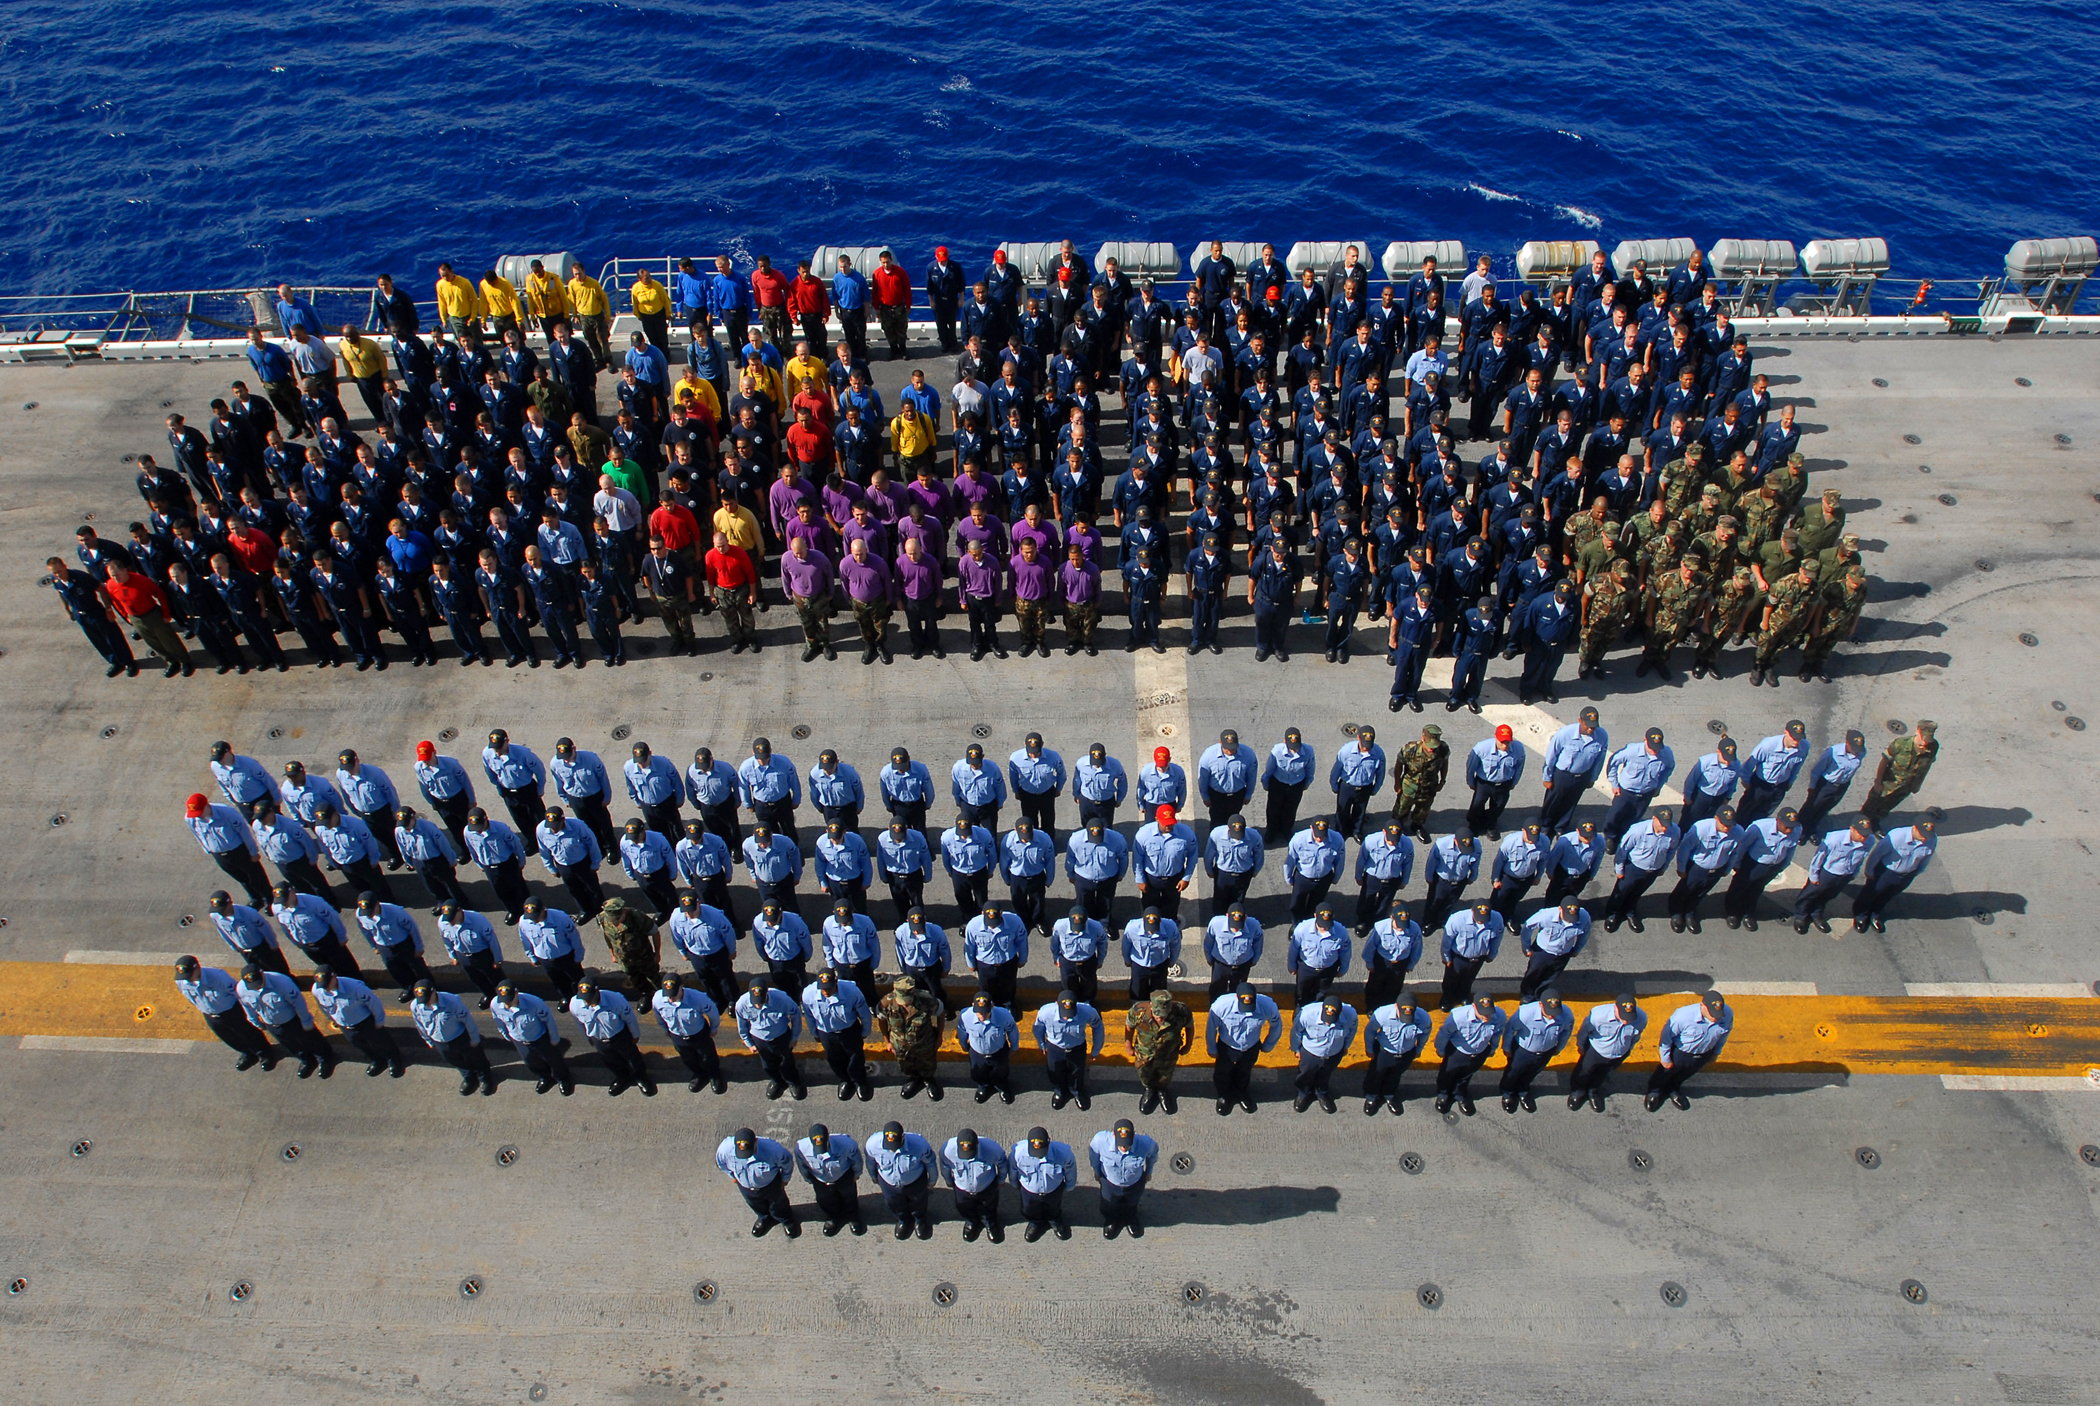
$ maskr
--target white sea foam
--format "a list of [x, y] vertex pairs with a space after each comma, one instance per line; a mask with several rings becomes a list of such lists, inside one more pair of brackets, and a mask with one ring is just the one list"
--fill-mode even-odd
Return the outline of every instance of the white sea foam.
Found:
[[940, 91], [947, 92], [969, 91], [973, 86], [971, 81], [967, 76], [957, 75], [940, 84]]
[[1601, 217], [1594, 213], [1578, 207], [1560, 205], [1555, 207], [1556, 212], [1574, 221], [1585, 228], [1594, 230], [1601, 229], [1603, 223]]
[[1518, 196], [1489, 188], [1474, 182], [1468, 182], [1466, 188], [1491, 201], [1504, 202], [1514, 202], [1520, 200]]
[[1563, 129], [1556, 129], [1557, 134], [1564, 136], [1579, 142], [1583, 140], [1581, 134]]

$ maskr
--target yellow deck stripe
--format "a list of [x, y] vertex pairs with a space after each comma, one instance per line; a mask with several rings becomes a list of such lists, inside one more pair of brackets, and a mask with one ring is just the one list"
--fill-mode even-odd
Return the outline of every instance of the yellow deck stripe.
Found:
[[[1730, 1000], [1736, 1016], [1734, 1032], [1717, 1070], [1842, 1074], [2011, 1075], [2081, 1077], [2100, 1064], [2100, 1001], [2084, 998], [1990, 998], [1738, 995]], [[169, 972], [133, 965], [40, 962], [0, 962], [0, 1038], [51, 1036], [214, 1041], [203, 1021], [175, 989]], [[1651, 1056], [1663, 1020], [1693, 997], [1687, 993], [1643, 997], [1640, 1003], [1652, 1019], [1634, 1063]], [[1128, 1064], [1120, 1010], [1108, 1010], [1106, 1064]], [[1260, 1061], [1264, 1067], [1292, 1066], [1287, 1037]], [[1186, 1062], [1203, 1062], [1203, 1012], [1198, 1010], [1197, 1042]], [[1024, 1027], [1023, 1063], [1041, 1059]], [[962, 1058], [951, 1025], [943, 1057]], [[397, 1005], [389, 1012], [397, 1030], [407, 1023]], [[1362, 1063], [1360, 1034], [1348, 1064]], [[1572, 1045], [1554, 1063], [1573, 1063]], [[736, 1050], [734, 1038], [722, 1039], [725, 1054]], [[1590, 1003], [1570, 1001], [1580, 1017]]]

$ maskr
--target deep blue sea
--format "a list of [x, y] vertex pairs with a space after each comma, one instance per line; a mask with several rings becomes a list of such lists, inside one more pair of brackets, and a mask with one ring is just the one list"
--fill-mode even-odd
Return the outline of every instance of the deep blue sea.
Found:
[[2092, 232], [2100, 222], [2100, 86], [2090, 67], [2090, 7], [1979, 1], [1755, 6], [1671, 3], [1339, 6], [1309, 0], [1134, 6], [949, 1], [474, 5], [427, 1], [175, 4], [120, 0], [13, 0], [0, 8], [0, 292], [230, 287], [277, 280], [356, 284], [389, 269], [424, 298], [438, 258], [478, 269], [499, 254], [574, 250], [593, 271], [610, 255], [768, 251], [793, 259], [821, 243], [892, 243], [916, 271], [939, 241], [976, 266], [999, 239], [1166, 239], [1372, 239], [1455, 238], [1505, 257], [1525, 238], [1748, 237], [1886, 236], [1899, 274], [1990, 277], [2014, 238]]

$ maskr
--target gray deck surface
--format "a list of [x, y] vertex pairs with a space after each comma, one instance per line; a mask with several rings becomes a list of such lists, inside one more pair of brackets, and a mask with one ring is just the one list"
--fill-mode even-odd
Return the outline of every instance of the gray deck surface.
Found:
[[[964, 1123], [1008, 1142], [1039, 1121], [1076, 1146], [1137, 1105], [1131, 1074], [1108, 1071], [1091, 1112], [1051, 1112], [1039, 1068], [1016, 1106], [834, 1101], [768, 1104], [740, 1062], [730, 1095], [603, 1098], [603, 1074], [566, 1101], [513, 1078], [493, 1099], [461, 1100], [447, 1071], [420, 1065], [403, 1081], [232, 1073], [217, 1044], [181, 1056], [10, 1049], [0, 1056], [0, 1276], [30, 1283], [0, 1303], [4, 1393], [11, 1401], [772, 1401], [802, 1396], [969, 1401], [1749, 1400], [2063, 1402], [2100, 1400], [2092, 1270], [2100, 1174], [2075, 1149], [2100, 1137], [2100, 1094], [1948, 1091], [1933, 1077], [1708, 1081], [1690, 1113], [1644, 1114], [1627, 1077], [1607, 1116], [1562, 1107], [1443, 1123], [1420, 1101], [1402, 1118], [1290, 1113], [1285, 1081], [1265, 1074], [1259, 1115], [1215, 1118], [1204, 1065], [1184, 1071], [1181, 1113], [1141, 1121], [1194, 1171], [1159, 1176], [1143, 1241], [1102, 1242], [1090, 1190], [1074, 1195], [1075, 1239], [963, 1245], [950, 1212], [932, 1243], [894, 1243], [872, 1197], [869, 1238], [750, 1240], [748, 1212], [711, 1162], [717, 1141], [742, 1122], [785, 1140], [817, 1118], [863, 1137], [893, 1116], [941, 1141]], [[36, 579], [86, 512], [112, 537], [139, 511], [124, 453], [164, 450], [163, 404], [197, 415], [244, 365], [0, 370], [0, 740], [13, 801], [0, 816], [0, 959], [54, 961], [77, 949], [224, 955], [213, 936], [176, 927], [220, 881], [179, 821], [219, 736], [277, 768], [353, 746], [405, 783], [416, 740], [456, 726], [464, 759], [495, 724], [545, 753], [562, 732], [618, 761], [617, 722], [682, 764], [700, 743], [734, 759], [762, 732], [805, 770], [827, 744], [869, 776], [900, 741], [940, 773], [983, 722], [995, 758], [1036, 728], [1071, 761], [1099, 738], [1136, 770], [1166, 724], [1185, 763], [1229, 725], [1264, 751], [1294, 722], [1328, 762], [1347, 722], [1375, 721], [1390, 748], [1437, 720], [1460, 751], [1503, 719], [1532, 741], [1594, 700], [1616, 739], [1662, 725], [1686, 765], [1722, 719], [1746, 748], [1798, 715], [1818, 748], [1849, 725], [1883, 745], [1890, 720], [1937, 719], [1943, 755], [1922, 799], [1945, 810], [1938, 860], [1894, 911], [1887, 936], [1726, 930], [1601, 933], [1564, 985], [1813, 982], [1821, 992], [1896, 995], [1922, 982], [2089, 982], [2100, 974], [2093, 943], [2095, 738], [2065, 720], [2100, 717], [2092, 611], [2100, 505], [2100, 343], [2008, 341], [1770, 343], [1757, 351], [1778, 400], [1800, 403], [1815, 482], [1840, 486], [1874, 578], [1868, 621], [1835, 683], [1750, 689], [1740, 651], [1726, 681], [1564, 680], [1556, 708], [1517, 709], [1511, 665], [1495, 665], [1487, 716], [1390, 714], [1377, 650], [1330, 668], [1306, 638], [1287, 666], [1252, 664], [1243, 603], [1221, 657], [1123, 655], [1071, 659], [800, 665], [791, 612], [771, 611], [766, 653], [565, 672], [458, 668], [112, 681]], [[1272, 930], [1264, 975], [1282, 975], [1278, 855], [1255, 903]], [[1455, 778], [1432, 828], [1449, 830], [1466, 798]], [[1909, 1277], [1930, 1287], [1923, 1307], [1897, 1293]], [[1514, 944], [1490, 975], [1514, 979]], [[892, 401], [901, 368], [876, 368]]]

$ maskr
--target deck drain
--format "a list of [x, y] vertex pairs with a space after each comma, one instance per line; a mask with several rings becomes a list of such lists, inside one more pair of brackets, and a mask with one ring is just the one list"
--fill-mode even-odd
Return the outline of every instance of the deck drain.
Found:
[[2067, 705], [2063, 702], [2059, 700], [2054, 700], [2051, 704], [2052, 709], [2057, 712], [2062, 713], [2067, 711]]
[[1628, 1153], [1628, 1164], [1634, 1171], [1645, 1172], [1651, 1170], [1653, 1166], [1653, 1159], [1651, 1154], [1644, 1150], [1638, 1149], [1631, 1149]]
[[1728, 734], [1728, 726], [1724, 720], [1718, 719], [1709, 719], [1706, 726], [1709, 733], [1718, 736], [1724, 736]]
[[469, 1276], [460, 1281], [458, 1291], [461, 1298], [470, 1300], [480, 1296], [484, 1289], [483, 1281], [477, 1276]]
[[1207, 1287], [1198, 1282], [1191, 1281], [1181, 1286], [1181, 1296], [1184, 1302], [1190, 1305], [1200, 1305], [1207, 1296]]
[[719, 1289], [713, 1280], [702, 1280], [695, 1284], [693, 1295], [695, 1301], [704, 1304], [713, 1302], [718, 1295]]
[[709, 682], [713, 680], [714, 676], [713, 672], [702, 672], [699, 676], [700, 682]]
[[1944, 506], [1952, 507], [1958, 505], [1958, 498], [1954, 495], [1950, 493], [1938, 495], [1937, 501]]
[[971, 735], [980, 740], [987, 739], [991, 736], [993, 730], [989, 724], [979, 722], [971, 727]]
[[1426, 1162], [1420, 1154], [1411, 1151], [1403, 1154], [1400, 1160], [1400, 1166], [1407, 1175], [1419, 1175], [1425, 1170]]
[[632, 729], [630, 725], [622, 723], [614, 726], [609, 734], [614, 741], [624, 741], [631, 735]]
[[61, 827], [67, 824], [69, 818], [66, 813], [61, 812], [51, 816], [48, 823], [53, 828]]
[[953, 1283], [944, 1281], [935, 1286], [931, 1295], [933, 1303], [944, 1308], [952, 1306], [959, 1298], [959, 1289]]
[[2085, 722], [2077, 716], [2066, 716], [2064, 720], [2067, 729], [2076, 732], [2082, 732], [2086, 726]]
[[1871, 1170], [1879, 1166], [1881, 1161], [1880, 1154], [1874, 1149], [1870, 1147], [1859, 1147], [1855, 1153], [1855, 1159], [1862, 1168]]
[[2019, 387], [2024, 388], [2030, 388], [2034, 383], [2028, 378], [2023, 376], [2014, 378], [2014, 384]]
[[38, 407], [39, 403], [35, 401], [24, 402], [22, 409], [25, 411], [35, 411]]
[[2079, 1156], [2087, 1165], [2100, 1167], [2100, 1145], [2087, 1144], [2079, 1147]]
[[1417, 1300], [1423, 1308], [1431, 1310], [1439, 1309], [1444, 1299], [1443, 1292], [1439, 1286], [1434, 1283], [1424, 1283], [1417, 1289]]
[[163, 400], [160, 404], [160, 408], [169, 409], [173, 407], [174, 403], [172, 400]]
[[2053, 436], [2055, 444], [2061, 447], [2070, 447], [2073, 441], [2070, 435], [2063, 433], [2058, 433]]
[[1922, 443], [1921, 437], [1914, 433], [1904, 435], [1904, 442], [1909, 445], [1915, 446]]
[[1977, 571], [1986, 573], [1994, 571], [1996, 565], [1989, 559], [1975, 559], [1974, 566]]
[[791, 736], [797, 740], [807, 740], [812, 734], [812, 729], [807, 725], [795, 725], [791, 730]]
[[453, 727], [446, 727], [439, 732], [438, 739], [443, 742], [449, 742], [457, 738], [459, 730]]
[[528, 1399], [535, 1402], [544, 1401], [548, 1394], [548, 1390], [544, 1383], [536, 1383], [528, 1390]]
[[1927, 474], [1931, 474], [1933, 470], [1932, 466], [1928, 464], [1921, 464], [1917, 466], [1918, 473]]
[[2021, 632], [2017, 638], [2022, 645], [2029, 647], [2037, 647], [2040, 642], [2038, 636], [2030, 632]]
[[136, 462], [136, 454], [125, 454], [120, 461], [128, 465]]
[[16, 1296], [26, 1291], [28, 1284], [27, 1279], [18, 1277], [11, 1280], [7, 1286], [7, 1293], [11, 1296]]
[[76, 1158], [86, 1157], [90, 1152], [93, 1145], [92, 1140], [83, 1138], [75, 1141], [70, 1148], [71, 1155]]
[[281, 727], [271, 727], [266, 734], [270, 740], [280, 740], [284, 734], [284, 729]]
[[1979, 908], [1973, 912], [1973, 920], [1980, 925], [1989, 926], [1994, 924], [1994, 914], [1988, 909]]
[[303, 1154], [303, 1150], [300, 1144], [296, 1142], [291, 1142], [284, 1145], [280, 1151], [280, 1159], [289, 1164], [297, 1161]]
[[1886, 728], [1892, 735], [1900, 735], [1908, 730], [1908, 726], [1903, 720], [1891, 718], [1884, 721]]
[[498, 1149], [494, 1155], [496, 1163], [500, 1166], [508, 1167], [516, 1163], [520, 1155], [519, 1149], [514, 1145], [504, 1145]]
[[1665, 1281], [1660, 1288], [1660, 1294], [1664, 1303], [1673, 1308], [1680, 1308], [1684, 1306], [1688, 1297], [1684, 1287], [1673, 1281]]
[[119, 729], [113, 725], [104, 728], [100, 734], [102, 739], [107, 740], [115, 737], [119, 734]]
[[196, 920], [194, 915], [190, 914], [183, 914], [178, 920], [178, 926], [182, 928], [187, 928], [193, 926]]
[[1196, 1164], [1193, 1155], [1187, 1152], [1178, 1152], [1172, 1157], [1170, 1165], [1177, 1174], [1188, 1175], [1193, 1172]]
[[1877, 377], [1872, 379], [1871, 384], [1877, 388], [1888, 388], [1889, 383], [1886, 379]]
[[1927, 1302], [1928, 1296], [1926, 1288], [1921, 1282], [1914, 1279], [1905, 1279], [1899, 1287], [1902, 1296], [1912, 1304], [1921, 1305]]
[[252, 1284], [248, 1281], [243, 1280], [237, 1282], [231, 1286], [228, 1292], [229, 1301], [237, 1304], [247, 1301], [253, 1294], [254, 1290]]

